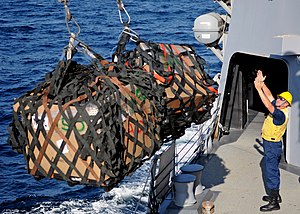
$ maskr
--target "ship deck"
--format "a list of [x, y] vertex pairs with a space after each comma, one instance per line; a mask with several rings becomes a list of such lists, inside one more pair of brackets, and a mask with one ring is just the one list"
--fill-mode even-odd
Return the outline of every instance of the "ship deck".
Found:
[[[214, 202], [214, 212], [220, 214], [247, 214], [260, 213], [259, 208], [267, 203], [262, 200], [262, 196], [265, 195], [265, 191], [262, 173], [263, 148], [260, 136], [260, 132], [264, 116], [262, 113], [256, 113], [252, 112], [252, 119], [245, 130], [231, 130], [229, 135], [223, 136], [219, 142], [214, 144], [214, 152], [206, 157], [200, 157], [197, 162], [205, 166], [202, 175], [202, 184], [207, 189], [200, 195], [196, 195], [197, 203], [193, 207], [178, 208], [172, 203], [167, 209], [167, 213], [198, 213], [202, 211], [200, 207], [202, 200], [210, 200]], [[290, 166], [283, 162], [280, 164], [281, 182], [281, 188], [280, 192], [283, 201], [280, 205], [281, 209], [273, 213], [286, 213], [293, 214], [300, 213], [300, 185], [299, 180], [300, 172], [299, 168]]]

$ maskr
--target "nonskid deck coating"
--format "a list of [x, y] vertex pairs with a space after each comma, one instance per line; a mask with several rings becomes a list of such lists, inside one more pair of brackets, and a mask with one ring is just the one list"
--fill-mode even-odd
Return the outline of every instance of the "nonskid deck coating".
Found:
[[[239, 137], [241, 130], [233, 130], [230, 135], [223, 137], [218, 148], [205, 165], [202, 177], [202, 184], [211, 190], [213, 194], [212, 200], [214, 201], [216, 214], [239, 214], [237, 213], [250, 214], [261, 213], [259, 207], [266, 204], [261, 199], [265, 192], [262, 175], [262, 167], [263, 150], [260, 135], [261, 128], [264, 118], [263, 114], [259, 113], [242, 133]], [[283, 202], [280, 204], [281, 208], [279, 211], [273, 211], [273, 213], [295, 214], [300, 213], [300, 190], [299, 175], [280, 169], [281, 177], [281, 188], [280, 192]]]

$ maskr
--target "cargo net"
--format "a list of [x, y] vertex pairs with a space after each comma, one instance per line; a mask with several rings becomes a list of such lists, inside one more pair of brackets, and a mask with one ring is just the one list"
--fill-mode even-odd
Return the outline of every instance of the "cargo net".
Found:
[[193, 123], [199, 124], [210, 118], [210, 109], [216, 95], [212, 80], [204, 71], [204, 60], [196, 55], [192, 47], [184, 45], [159, 44], [138, 40], [134, 50], [117, 52], [115, 62], [108, 62], [97, 56], [90, 65], [82, 65], [70, 60], [60, 61], [55, 70], [47, 74], [44, 82], [40, 83], [37, 87], [15, 100], [13, 108], [13, 120], [9, 127], [10, 133], [8, 141], [11, 146], [20, 153], [24, 154], [26, 159], [28, 172], [38, 179], [43, 177], [64, 180], [71, 184], [83, 184], [102, 187], [108, 191], [133, 172], [155, 153], [161, 146], [163, 142], [178, 138], [184, 134], [184, 130]]

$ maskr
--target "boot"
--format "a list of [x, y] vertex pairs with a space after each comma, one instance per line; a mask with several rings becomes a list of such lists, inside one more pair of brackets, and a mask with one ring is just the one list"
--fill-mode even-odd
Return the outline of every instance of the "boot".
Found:
[[[266, 195], [267, 196], [263, 196], [262, 199], [262, 200], [267, 202], [271, 200], [270, 196]], [[278, 199], [277, 197], [278, 203], [282, 203], [282, 199], [280, 195], [278, 195]]]
[[271, 193], [269, 197], [269, 203], [266, 205], [260, 207], [260, 211], [265, 212], [276, 210], [279, 210], [280, 208], [278, 200], [279, 198], [279, 190], [271, 190]]

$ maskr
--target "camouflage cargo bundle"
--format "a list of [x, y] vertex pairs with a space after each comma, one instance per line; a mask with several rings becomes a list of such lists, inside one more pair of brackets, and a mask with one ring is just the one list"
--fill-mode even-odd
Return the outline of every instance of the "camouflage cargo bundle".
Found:
[[10, 132], [9, 142], [16, 151], [25, 154], [28, 172], [37, 178], [54, 178], [67, 181], [72, 184], [82, 184], [100, 186], [107, 190], [111, 189], [126, 176], [131, 174], [157, 151], [164, 141], [178, 138], [184, 134], [184, 130], [193, 123], [201, 123], [210, 118], [209, 112], [216, 92], [211, 86], [213, 82], [204, 71], [204, 60], [196, 55], [192, 47], [185, 45], [179, 45], [159, 44], [138, 40], [135, 49], [130, 51], [123, 51], [122, 47], [116, 52], [117, 60], [111, 63], [99, 58], [97, 62], [87, 65], [82, 65], [70, 60], [60, 61], [56, 69], [47, 75], [45, 81], [32, 90], [15, 100], [13, 115], [13, 120], [9, 128]]

